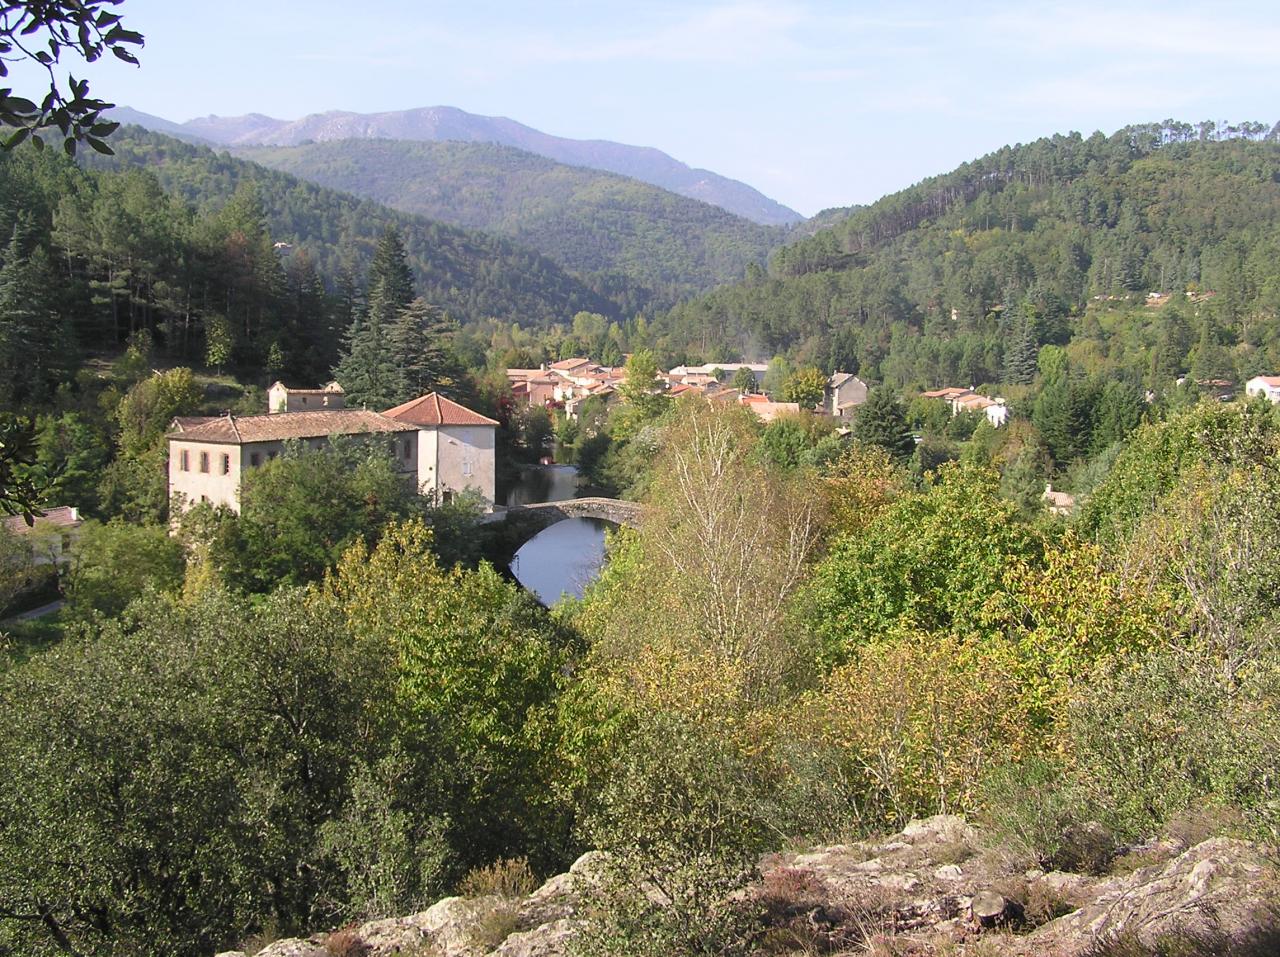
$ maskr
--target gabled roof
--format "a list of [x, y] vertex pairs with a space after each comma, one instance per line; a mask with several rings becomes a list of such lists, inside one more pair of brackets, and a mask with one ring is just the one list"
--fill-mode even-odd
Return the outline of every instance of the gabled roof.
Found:
[[173, 419], [171, 423], [171, 428], [175, 431], [184, 431], [198, 425], [215, 420], [222, 417], [216, 416], [178, 416]]
[[239, 444], [346, 435], [413, 431], [413, 427], [370, 410], [345, 409], [293, 412], [240, 416], [227, 415], [200, 419], [189, 418], [175, 419], [168, 439], [226, 444]]
[[1259, 381], [1270, 387], [1275, 388], [1280, 387], [1280, 376], [1274, 376], [1260, 375], [1254, 377], [1250, 382], [1257, 382]]
[[834, 390], [838, 390], [851, 381], [862, 382], [857, 376], [851, 373], [836, 371], [830, 376], [828, 382], [828, 387]]
[[550, 368], [559, 371], [566, 371], [576, 369], [582, 366], [588, 366], [592, 364], [590, 359], [584, 358], [571, 358], [551, 363]]
[[1000, 404], [987, 397], [975, 394], [959, 396], [954, 400], [955, 404], [964, 408], [972, 410], [979, 410]]
[[437, 393], [433, 392], [385, 411], [383, 415], [392, 419], [419, 427], [448, 426], [497, 426], [499, 422], [471, 410]]
[[947, 387], [941, 389], [923, 392], [921, 396], [925, 398], [937, 398], [950, 399], [972, 393], [971, 389], [956, 387]]
[[[51, 526], [73, 528], [83, 524], [76, 507], [62, 506], [46, 509], [44, 515], [35, 518], [35, 525], [43, 523]], [[9, 531], [14, 534], [26, 534], [34, 530], [34, 526], [28, 526], [22, 515], [4, 517], [2, 524]]]

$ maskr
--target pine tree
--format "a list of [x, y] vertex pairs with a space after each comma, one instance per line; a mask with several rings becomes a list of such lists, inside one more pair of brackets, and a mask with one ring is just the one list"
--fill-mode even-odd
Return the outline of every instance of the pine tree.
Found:
[[1063, 378], [1046, 387], [1037, 398], [1033, 408], [1032, 419], [1057, 466], [1061, 467], [1076, 458], [1088, 445], [1088, 422], [1081, 389], [1075, 383]]
[[349, 406], [356, 407], [362, 406], [379, 410], [391, 407], [402, 401], [407, 393], [404, 378], [396, 365], [389, 341], [388, 329], [371, 309], [369, 316], [355, 318], [345, 338], [344, 355], [334, 371], [334, 377], [344, 388]]
[[854, 426], [854, 435], [860, 442], [882, 448], [898, 461], [905, 461], [913, 454], [915, 443], [908, 426], [904, 409], [897, 395], [884, 386], [871, 390], [866, 401], [857, 411]]
[[32, 246], [30, 222], [23, 217], [15, 226], [0, 269], [0, 402], [6, 405], [43, 401], [66, 371], [76, 352], [69, 325], [58, 315], [56, 305], [56, 284], [48, 254], [42, 246]]
[[395, 363], [403, 378], [408, 399], [434, 391], [456, 398], [464, 374], [452, 348], [452, 343], [458, 327], [441, 309], [417, 298], [401, 311], [388, 336]]
[[1032, 321], [1024, 318], [1015, 332], [1010, 347], [1005, 356], [1004, 382], [1012, 384], [1029, 384], [1033, 382], [1037, 373], [1038, 347]]
[[335, 377], [345, 390], [349, 403], [383, 410], [400, 403], [410, 396], [410, 390], [393, 341], [393, 332], [401, 315], [414, 300], [413, 279], [399, 232], [389, 228], [381, 238], [369, 269], [367, 305], [363, 315], [357, 314], [346, 335], [343, 356], [334, 372]]
[[1093, 451], [1097, 453], [1126, 438], [1140, 422], [1144, 403], [1141, 391], [1137, 386], [1131, 383], [1114, 380], [1107, 383], [1102, 390], [1096, 414], [1096, 424], [1093, 431], [1092, 442]]
[[416, 294], [413, 275], [408, 263], [406, 251], [399, 232], [394, 228], [388, 228], [381, 236], [369, 269], [367, 285], [370, 307], [373, 308], [375, 298], [389, 310], [384, 319], [389, 323], [414, 300]]
[[333, 346], [335, 339], [332, 323], [332, 307], [315, 263], [305, 250], [299, 250], [290, 257], [286, 269], [286, 317], [284, 345], [286, 371], [290, 378], [299, 383], [317, 383], [337, 358]]

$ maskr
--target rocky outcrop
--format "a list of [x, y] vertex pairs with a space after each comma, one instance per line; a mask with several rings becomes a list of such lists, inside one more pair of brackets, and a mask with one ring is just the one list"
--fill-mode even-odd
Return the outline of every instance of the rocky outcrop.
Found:
[[[915, 822], [886, 841], [829, 847], [797, 855], [779, 855], [764, 862], [761, 886], [766, 903], [788, 887], [809, 887], [803, 922], [791, 913], [790, 922], [807, 926], [808, 941], [824, 947], [853, 953], [888, 937], [917, 945], [909, 953], [963, 952], [980, 941], [983, 955], [1083, 957], [1105, 943], [1124, 941], [1127, 946], [1152, 949], [1177, 937], [1207, 943], [1215, 954], [1232, 945], [1255, 941], [1275, 920], [1274, 902], [1280, 898], [1280, 872], [1266, 850], [1246, 841], [1213, 838], [1188, 849], [1167, 842], [1146, 849], [1153, 862], [1128, 873], [1103, 876], [1024, 869], [1002, 849], [986, 847], [979, 834], [959, 818], [943, 816]], [[789, 915], [774, 913], [785, 925]]]
[[[1136, 870], [1106, 876], [1030, 870], [1006, 852], [985, 845], [980, 834], [959, 817], [941, 816], [915, 822], [885, 840], [830, 846], [764, 858], [759, 880], [741, 899], [761, 913], [769, 953], [898, 953], [915, 955], [980, 953], [986, 957], [1085, 957], [1105, 943], [1123, 940], [1128, 954], [1144, 952], [1181, 936], [1211, 946], [1207, 953], [1226, 951], [1231, 944], [1252, 941], [1275, 920], [1270, 904], [1280, 892], [1280, 874], [1267, 849], [1244, 841], [1214, 838], [1188, 848], [1169, 842], [1146, 847]], [[448, 897], [417, 915], [371, 922], [328, 935], [278, 941], [258, 952], [258, 957], [562, 957], [579, 926], [581, 903], [602, 857], [592, 852], [523, 899]], [[219, 957], [245, 957], [235, 951]]]
[[[514, 899], [494, 897], [473, 898], [447, 897], [423, 912], [403, 917], [376, 920], [332, 933], [275, 941], [256, 953], [256, 957], [486, 957], [561, 957], [574, 930], [578, 904], [602, 855], [593, 851], [579, 858], [566, 873], [552, 877], [527, 897]], [[243, 951], [228, 951], [216, 957], [247, 957]]]

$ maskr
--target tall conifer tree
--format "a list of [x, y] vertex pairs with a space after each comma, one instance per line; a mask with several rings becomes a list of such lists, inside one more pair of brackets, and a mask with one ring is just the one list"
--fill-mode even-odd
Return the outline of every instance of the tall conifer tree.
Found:
[[452, 350], [452, 340], [457, 327], [441, 309], [417, 298], [401, 311], [390, 331], [389, 341], [410, 399], [436, 390], [456, 399], [463, 372]]
[[1007, 383], [1016, 384], [1029, 384], [1034, 381], [1037, 371], [1038, 345], [1036, 340], [1033, 322], [1025, 317], [1014, 332], [1014, 337], [1009, 349], [1005, 355], [1005, 363], [1004, 378]]
[[857, 409], [854, 426], [854, 435], [860, 442], [881, 447], [899, 461], [907, 459], [913, 453], [915, 444], [908, 425], [902, 404], [895, 393], [886, 387], [882, 386], [871, 391], [866, 402]]
[[358, 313], [347, 333], [344, 354], [335, 371], [335, 377], [343, 387], [351, 404], [383, 409], [398, 404], [408, 396], [409, 390], [392, 338], [392, 332], [401, 313], [412, 303], [414, 296], [413, 278], [399, 233], [389, 228], [382, 236], [369, 270], [367, 306], [362, 317]]
[[54, 383], [66, 372], [75, 350], [69, 326], [58, 313], [55, 294], [56, 284], [48, 254], [42, 246], [32, 244], [30, 220], [20, 218], [5, 249], [3, 263], [0, 267], [0, 403], [5, 405], [44, 400], [52, 390]]

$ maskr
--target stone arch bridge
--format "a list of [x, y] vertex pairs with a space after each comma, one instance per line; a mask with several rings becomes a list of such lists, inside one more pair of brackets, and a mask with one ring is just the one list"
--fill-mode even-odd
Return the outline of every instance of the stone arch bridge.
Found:
[[513, 506], [497, 510], [483, 519], [485, 523], [514, 520], [534, 533], [566, 519], [575, 518], [593, 518], [610, 522], [617, 525], [635, 528], [639, 526], [644, 510], [640, 503], [600, 497], [587, 497], [560, 501]]
[[530, 539], [542, 530], [570, 518], [597, 518], [630, 528], [639, 528], [645, 507], [638, 502], [624, 502], [620, 499], [587, 498], [583, 499], [567, 499], [562, 502], [539, 502], [529, 505], [511, 505], [507, 508], [497, 508], [479, 521], [485, 525], [496, 522], [507, 522], [520, 540]]

